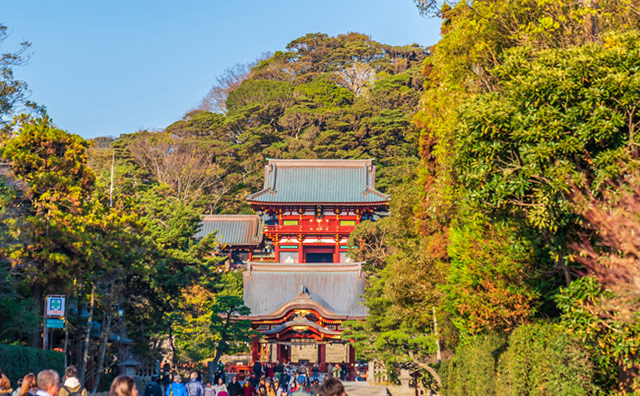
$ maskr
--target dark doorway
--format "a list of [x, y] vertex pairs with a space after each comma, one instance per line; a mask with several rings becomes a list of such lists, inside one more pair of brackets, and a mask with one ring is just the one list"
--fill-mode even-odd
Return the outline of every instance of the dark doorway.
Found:
[[287, 345], [277, 345], [277, 346], [280, 350], [279, 356], [279, 360], [282, 362], [290, 362], [290, 347]]
[[305, 256], [305, 261], [308, 263], [332, 263], [333, 261], [333, 254], [331, 253], [306, 253]]

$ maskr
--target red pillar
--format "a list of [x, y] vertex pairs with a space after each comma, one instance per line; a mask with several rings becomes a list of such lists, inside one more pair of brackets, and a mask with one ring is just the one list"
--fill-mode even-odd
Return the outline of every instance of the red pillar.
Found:
[[252, 352], [252, 361], [258, 360], [260, 356], [259, 357], [260, 351], [259, 336], [258, 336], [253, 339], [251, 350]]
[[319, 347], [319, 362], [320, 370], [322, 371], [326, 371], [326, 344], [320, 344]]
[[303, 253], [303, 238], [302, 234], [299, 234], [298, 239], [298, 262], [300, 263], [304, 263], [305, 261]]
[[351, 364], [355, 363], [355, 349], [353, 344], [349, 344], [349, 359], [348, 363]]
[[279, 243], [277, 237], [276, 240], [274, 242], [274, 250], [275, 258], [276, 262], [280, 262], [279, 252], [280, 254], [279, 247]]

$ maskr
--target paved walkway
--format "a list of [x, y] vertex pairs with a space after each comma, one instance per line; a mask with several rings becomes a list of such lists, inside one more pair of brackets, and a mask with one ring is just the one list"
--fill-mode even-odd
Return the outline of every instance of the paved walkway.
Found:
[[386, 386], [378, 385], [371, 386], [366, 382], [343, 382], [345, 389], [348, 396], [387, 396], [387, 390]]

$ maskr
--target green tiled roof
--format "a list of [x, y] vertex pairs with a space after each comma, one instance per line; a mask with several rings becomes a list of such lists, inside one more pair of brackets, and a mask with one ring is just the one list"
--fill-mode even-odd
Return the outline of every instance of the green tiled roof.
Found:
[[263, 190], [248, 196], [247, 200], [251, 202], [278, 203], [383, 203], [389, 201], [390, 197], [375, 190], [375, 168], [372, 164], [372, 160], [275, 160], [271, 159], [265, 170], [265, 182]]
[[218, 230], [217, 237], [219, 243], [228, 246], [254, 246], [260, 244], [263, 236], [262, 223], [260, 219], [257, 215], [205, 215], [202, 220], [200, 230], [194, 237], [201, 238]]

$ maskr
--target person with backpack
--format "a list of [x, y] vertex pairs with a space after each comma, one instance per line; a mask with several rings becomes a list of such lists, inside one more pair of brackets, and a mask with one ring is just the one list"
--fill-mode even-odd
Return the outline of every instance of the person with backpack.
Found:
[[259, 360], [256, 360], [253, 366], [254, 375], [258, 378], [261, 378], [263, 373], [263, 369], [261, 364]]
[[173, 381], [169, 387], [167, 387], [165, 394], [167, 396], [188, 396], [185, 385], [182, 382], [181, 376], [179, 375], [175, 375], [173, 379]]
[[79, 380], [79, 376], [77, 368], [72, 365], [65, 369], [64, 383], [58, 392], [58, 396], [87, 396], [88, 394], [87, 390], [83, 387]]
[[306, 387], [306, 377], [303, 375], [299, 375], [299, 376], [295, 378], [291, 388], [290, 396], [312, 396], [312, 395]]
[[158, 382], [158, 377], [156, 376], [152, 376], [151, 378], [151, 382], [149, 382], [146, 386], [144, 390], [144, 396], [162, 396], [162, 390], [160, 385]]
[[190, 376], [191, 377], [190, 381], [186, 384], [186, 388], [188, 396], [204, 396], [205, 392], [204, 388], [202, 384], [198, 379], [198, 372], [192, 372]]

